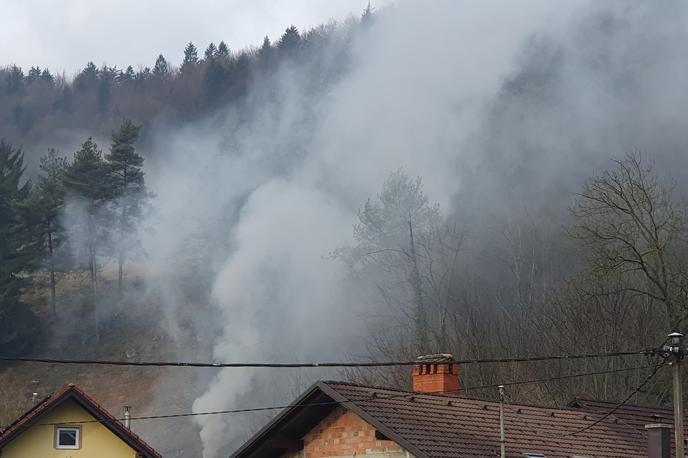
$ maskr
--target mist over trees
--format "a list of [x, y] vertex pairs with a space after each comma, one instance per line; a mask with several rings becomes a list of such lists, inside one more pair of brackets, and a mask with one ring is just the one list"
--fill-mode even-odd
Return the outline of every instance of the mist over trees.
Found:
[[[147, 251], [170, 253], [144, 277], [146, 295], [131, 306], [165, 303], [170, 332], [194, 344], [174, 349], [185, 357], [200, 359], [198, 347], [212, 348], [207, 357], [263, 360], [326, 355], [332, 359], [411, 360], [424, 353], [451, 352], [459, 359], [609, 352], [656, 347], [669, 330], [685, 330], [688, 313], [687, 227], [682, 167], [667, 167], [685, 146], [673, 123], [643, 130], [653, 116], [679, 123], [686, 117], [661, 104], [684, 93], [670, 90], [655, 99], [657, 71], [662, 82], [674, 73], [639, 66], [662, 49], [663, 63], [685, 59], [680, 46], [668, 48], [663, 31], [635, 36], [636, 23], [674, 23], [659, 11], [633, 20], [595, 12], [563, 40], [529, 36], [514, 65], [480, 109], [478, 127], [464, 139], [451, 133], [463, 127], [462, 100], [452, 92], [466, 71], [441, 65], [454, 59], [456, 42], [436, 42], [437, 49], [415, 48], [394, 61], [395, 51], [410, 45], [368, 34], [379, 19], [369, 7], [360, 19], [303, 30], [290, 26], [274, 44], [267, 36], [259, 48], [238, 51], [226, 43], [186, 43], [177, 69], [171, 56], [151, 56], [151, 67], [120, 69], [88, 63], [72, 80], [35, 66], [27, 70], [10, 65], [0, 71], [0, 208], [0, 322], [4, 347], [17, 354], [29, 354], [45, 326], [21, 291], [47, 275], [53, 315], [65, 313], [55, 291], [66, 272], [84, 274], [89, 335], [98, 335], [104, 264], [117, 267], [118, 301], [134, 288], [126, 273], [147, 264]], [[491, 397], [497, 392], [469, 388], [510, 381], [629, 369], [590, 377], [511, 387], [512, 400], [561, 405], [576, 395], [620, 401], [649, 372], [650, 358], [634, 358], [462, 367], [462, 382], [470, 396]], [[277, 398], [278, 388], [249, 371], [242, 378], [217, 376], [206, 406], [231, 405], [234, 394], [239, 400]], [[366, 383], [410, 387], [407, 368], [353, 370], [342, 375]], [[668, 382], [659, 375], [633, 402], [666, 402]], [[356, 320], [358, 333], [335, 340], [340, 329], [323, 326], [326, 316]], [[159, 233], [145, 246], [140, 234], [148, 222], [159, 223]], [[74, 143], [65, 134], [78, 135], [79, 148], [44, 150]], [[158, 205], [168, 212], [151, 218], [148, 213]], [[457, 187], [439, 183], [448, 177]], [[448, 83], [434, 73], [451, 75]]]
[[[75, 126], [95, 137], [107, 135], [110, 128], [124, 117], [130, 118], [145, 126], [160, 119], [170, 123], [182, 123], [200, 119], [227, 105], [238, 104], [247, 96], [251, 85], [275, 72], [284, 65], [300, 65], [313, 58], [320, 60], [319, 70], [323, 77], [329, 78], [339, 73], [340, 66], [346, 65], [348, 45], [339, 46], [336, 56], [328, 54], [341, 32], [332, 24], [316, 27], [302, 34], [295, 26], [288, 27], [280, 39], [273, 45], [267, 37], [260, 48], [234, 51], [223, 40], [217, 45], [210, 42], [202, 53], [191, 41], [179, 52], [182, 56], [180, 67], [174, 67], [162, 53], [155, 58], [152, 67], [135, 68], [131, 66], [122, 69], [105, 65], [98, 67], [91, 61], [72, 78], [66, 75], [55, 75], [47, 68], [32, 67], [28, 72], [14, 65], [0, 68], [0, 137], [14, 144], [48, 144], [58, 146], [72, 139], [54, 137], [55, 132], [69, 131]], [[354, 21], [344, 26], [351, 37], [360, 24]], [[320, 76], [314, 75], [315, 83]]]
[[[341, 248], [335, 253], [349, 264], [352, 275], [363, 285], [375, 316], [369, 317], [368, 360], [411, 360], [419, 354], [450, 352], [463, 358], [498, 358], [506, 355], [537, 356], [547, 349], [563, 354], [657, 347], [665, 329], [683, 329], [687, 310], [683, 289], [686, 270], [681, 260], [687, 247], [685, 205], [673, 196], [671, 182], [658, 176], [651, 163], [632, 153], [624, 158], [612, 162], [608, 171], [589, 179], [571, 208], [567, 223], [551, 233], [533, 219], [513, 224], [497, 223], [502, 236], [486, 247], [469, 231], [470, 224], [461, 222], [461, 213], [445, 216], [423, 193], [421, 178], [412, 179], [401, 171], [392, 172], [376, 200], [369, 200], [359, 211], [354, 230], [354, 246]], [[638, 360], [632, 361], [571, 363], [567, 366], [543, 364], [524, 369], [524, 365], [462, 368], [463, 383], [468, 387], [497, 383], [502, 380], [555, 377], [584, 369], [603, 371], [639, 366]], [[613, 398], [632, 389], [637, 377], [613, 374], [572, 382], [512, 390], [515, 400], [565, 403], [573, 391], [597, 398]], [[410, 387], [407, 370], [350, 370], [349, 376], [367, 383]], [[668, 382], [657, 381], [637, 398], [638, 402], [662, 402], [668, 397]], [[492, 276], [483, 276], [478, 273], [492, 266]], [[477, 391], [479, 396], [494, 396], [492, 392]], [[569, 257], [562, 265], [560, 256]]]
[[[40, 171], [34, 183], [24, 176], [23, 152], [3, 141], [0, 145], [3, 174], [3, 226], [5, 233], [1, 266], [4, 278], [0, 296], [4, 299], [0, 311], [9, 323], [14, 323], [14, 332], [7, 332], [8, 340], [5, 347], [9, 353], [22, 352], [28, 345], [40, 342], [39, 321], [30, 309], [30, 304], [22, 304], [21, 293], [23, 287], [32, 287], [30, 274], [48, 270], [51, 308], [54, 319], [59, 315], [56, 297], [56, 273], [85, 269], [90, 277], [91, 305], [94, 321], [93, 331], [98, 341], [101, 327], [98, 310], [98, 279], [102, 261], [113, 256], [118, 264], [118, 285], [121, 293], [124, 287], [123, 269], [126, 256], [140, 248], [137, 244], [137, 222], [143, 207], [150, 195], [146, 190], [142, 168], [144, 160], [134, 150], [140, 127], [126, 119], [114, 134], [109, 154], [104, 156], [96, 143], [89, 137], [69, 159], [62, 157], [52, 148], [40, 160]], [[70, 250], [62, 250], [65, 241], [71, 243]], [[72, 218], [65, 218], [64, 211], [72, 212]]]

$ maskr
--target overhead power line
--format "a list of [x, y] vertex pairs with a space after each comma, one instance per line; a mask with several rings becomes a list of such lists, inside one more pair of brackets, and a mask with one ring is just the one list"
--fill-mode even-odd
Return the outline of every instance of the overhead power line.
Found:
[[[148, 367], [184, 367], [207, 368], [332, 368], [413, 366], [424, 363], [422, 361], [349, 362], [273, 363], [239, 362], [221, 363], [209, 362], [167, 361], [133, 361], [89, 359], [70, 359], [39, 357], [0, 356], [0, 361], [44, 363], [49, 364], [127, 366]], [[445, 360], [440, 362], [444, 364], [459, 364], [512, 363], [601, 358], [646, 355], [655, 355], [657, 350], [641, 350], [637, 351], [596, 353], [565, 355], [555, 355], [528, 357]]]
[[[385, 395], [379, 395], [348, 399], [344, 401], [332, 401], [259, 407], [235, 409], [199, 412], [187, 412], [181, 413], [138, 416], [131, 416], [129, 420], [150, 420], [218, 415], [281, 410], [288, 408], [340, 405], [372, 400], [401, 399], [430, 393], [414, 392], [404, 392], [399, 394]], [[543, 383], [590, 376], [595, 376], [657, 368], [653, 365], [647, 365], [620, 369], [614, 369], [592, 372], [569, 374], [545, 378], [521, 380], [503, 383], [469, 386], [445, 392], [446, 393], [454, 393], [484, 389], [496, 388], [500, 386], [512, 386], [528, 384]], [[110, 420], [90, 420], [77, 422], [60, 422], [59, 425], [95, 423], [103, 423]], [[41, 426], [55, 426], [59, 423], [40, 423]], [[389, 389], [381, 387], [371, 387], [372, 391]], [[118, 421], [124, 421], [124, 418], [117, 418]]]
[[664, 359], [656, 365], [646, 378], [619, 403], [607, 412], [600, 418], [588, 425], [570, 434], [572, 436], [588, 430], [606, 419], [617, 411], [627, 403], [630, 399], [644, 388], [655, 376], [662, 367], [666, 365], [667, 359], [665, 356]]

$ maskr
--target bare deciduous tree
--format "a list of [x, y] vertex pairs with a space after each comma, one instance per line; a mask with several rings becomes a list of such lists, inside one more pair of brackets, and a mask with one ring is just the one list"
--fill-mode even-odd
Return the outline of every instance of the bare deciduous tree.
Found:
[[688, 271], [684, 260], [686, 252], [686, 215], [683, 207], [678, 204], [673, 194], [673, 188], [661, 182], [650, 164], [645, 163], [639, 153], [635, 153], [615, 162], [616, 168], [593, 178], [588, 182], [572, 210], [577, 220], [572, 234], [584, 243], [595, 271], [600, 274], [621, 274], [625, 280], [621, 286], [625, 290], [648, 297], [663, 305], [667, 324], [678, 329], [685, 320], [688, 309], [686, 282]]

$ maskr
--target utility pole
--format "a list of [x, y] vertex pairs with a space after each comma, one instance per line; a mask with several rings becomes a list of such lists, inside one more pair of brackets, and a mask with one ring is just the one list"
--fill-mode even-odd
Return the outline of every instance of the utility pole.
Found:
[[681, 362], [684, 357], [685, 353], [683, 346], [683, 334], [678, 332], [674, 332], [668, 335], [671, 344], [665, 346], [664, 349], [668, 354], [672, 368], [673, 388], [674, 424], [676, 458], [685, 458], [684, 428], [683, 415], [684, 417], [683, 403], [681, 373]]
[[500, 404], [499, 405], [500, 429], [500, 454], [501, 458], [506, 458], [505, 449], [505, 440], [504, 417], [504, 413], [503, 409], [504, 399], [504, 385], [499, 385], [498, 389], [499, 389]]

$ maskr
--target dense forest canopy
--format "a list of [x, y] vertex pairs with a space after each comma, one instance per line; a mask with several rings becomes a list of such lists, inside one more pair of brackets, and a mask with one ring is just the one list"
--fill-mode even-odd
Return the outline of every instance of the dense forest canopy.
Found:
[[[103, 65], [99, 67], [90, 62], [72, 78], [54, 74], [47, 68], [32, 67], [25, 70], [13, 64], [0, 69], [0, 134], [8, 141], [18, 145], [69, 144], [75, 131], [95, 136], [108, 135], [114, 125], [127, 116], [147, 126], [160, 119], [170, 123], [182, 123], [200, 119], [227, 105], [240, 103], [250, 91], [250, 86], [285, 65], [311, 65], [314, 70], [313, 84], [317, 87], [340, 73], [347, 60], [347, 38], [339, 35], [351, 35], [368, 21], [373, 10], [367, 9], [360, 21], [343, 26], [325, 25], [301, 33], [294, 25], [288, 28], [274, 45], [267, 36], [258, 48], [232, 51], [224, 41], [209, 44], [202, 52], [190, 41], [183, 50], [183, 60], [178, 68], [173, 67], [163, 55], [158, 55], [153, 66], [134, 69], [131, 65], [124, 69]], [[343, 41], [337, 47], [332, 46], [334, 41]]]
[[[669, 331], [688, 328], [688, 222], [686, 218], [686, 98], [688, 7], [672, 1], [660, 9], [641, 4], [587, 4], [557, 27], [547, 28], [517, 7], [502, 21], [529, 21], [524, 33], [475, 39], [476, 30], [491, 30], [501, 24], [495, 14], [466, 14], [457, 1], [430, 8], [409, 1], [378, 12], [368, 7], [360, 17], [307, 30], [288, 27], [278, 41], [239, 51], [227, 43], [186, 44], [178, 69], [160, 54], [151, 68], [116, 68], [89, 63], [72, 80], [38, 67], [23, 69], [10, 65], [0, 70], [0, 306], [3, 348], [15, 354], [42, 354], [59, 337], [79, 335], [76, 353], [91, 356], [105, 352], [133, 322], [170, 340], [158, 350], [179, 358], [270, 361], [363, 359], [368, 360], [410, 360], [421, 354], [447, 352], [466, 359], [606, 352], [655, 348]], [[651, 371], [652, 357], [462, 367], [462, 384], [474, 386], [592, 371], [602, 375], [510, 388], [511, 400], [561, 405], [576, 395], [621, 400]], [[313, 378], [328, 376], [402, 387], [411, 383], [406, 368], [333, 372], [220, 372], [196, 378], [187, 407], [202, 411], [284, 402]], [[191, 431], [207, 458], [239, 444], [266, 417], [200, 418]], [[669, 395], [667, 374], [660, 372], [633, 401], [665, 403]], [[180, 446], [151, 424], [146, 429], [173, 456]], [[156, 400], [165, 405], [171, 392], [160, 388]], [[478, 390], [470, 395], [493, 398], [496, 392]]]

